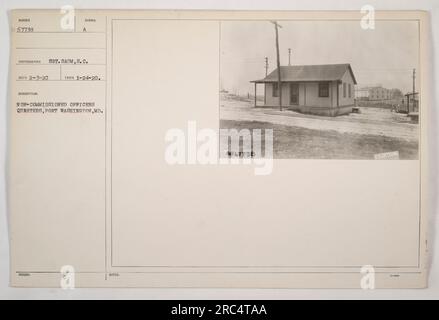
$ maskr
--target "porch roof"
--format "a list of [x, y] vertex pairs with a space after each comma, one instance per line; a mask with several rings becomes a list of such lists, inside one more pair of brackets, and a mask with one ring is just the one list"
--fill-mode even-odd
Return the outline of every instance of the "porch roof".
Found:
[[[357, 83], [350, 64], [328, 64], [324, 65], [305, 65], [283, 66], [280, 67], [281, 73], [281, 82], [298, 82], [336, 81], [341, 80], [346, 71], [349, 70], [355, 85]], [[263, 79], [250, 81], [254, 83], [270, 83], [278, 81], [278, 77], [277, 68]]]

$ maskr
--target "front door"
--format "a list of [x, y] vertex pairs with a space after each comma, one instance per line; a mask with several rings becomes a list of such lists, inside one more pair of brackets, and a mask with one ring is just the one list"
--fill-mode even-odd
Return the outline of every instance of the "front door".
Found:
[[290, 86], [290, 104], [294, 105], [298, 105], [299, 103], [299, 84], [295, 83], [291, 83]]

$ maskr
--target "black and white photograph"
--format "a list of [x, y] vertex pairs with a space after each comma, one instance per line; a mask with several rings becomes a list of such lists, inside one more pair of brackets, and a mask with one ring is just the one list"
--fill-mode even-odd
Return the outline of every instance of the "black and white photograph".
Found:
[[[0, 163], [4, 168], [0, 184], [0, 300], [44, 299], [65, 300], [123, 299], [166, 300], [155, 307], [144, 308], [148, 318], [174, 319], [256, 317], [276, 319], [292, 313], [296, 307], [271, 305], [272, 300], [330, 299], [339, 300], [430, 299], [439, 297], [438, 177], [437, 82], [439, 71], [435, 53], [439, 47], [439, 5], [427, 0], [409, 3], [393, 0], [372, 1], [342, 0], [284, 1], [283, 5], [253, 0], [247, 4], [215, 1], [196, 4], [156, 3], [88, 0], [89, 9], [79, 0], [66, 4], [59, 1], [37, 0], [32, 6], [24, 0], [2, 0], [0, 6], [4, 18], [0, 24], [4, 50], [0, 52], [3, 110], [0, 114]], [[154, 308], [163, 316], [153, 316]]]
[[379, 20], [374, 22], [373, 28], [365, 28], [361, 21], [313, 20], [294, 21], [225, 21], [221, 23], [220, 51], [220, 128], [242, 130], [273, 129], [273, 159], [376, 159], [407, 160], [418, 159], [419, 137], [419, 114], [420, 106], [418, 77], [419, 69], [419, 22], [412, 20]]

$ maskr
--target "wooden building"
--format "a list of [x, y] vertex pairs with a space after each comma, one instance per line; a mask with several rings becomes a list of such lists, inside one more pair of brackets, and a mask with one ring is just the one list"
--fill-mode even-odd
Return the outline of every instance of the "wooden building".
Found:
[[281, 94], [282, 107], [304, 113], [328, 116], [336, 116], [351, 113], [354, 106], [354, 87], [357, 83], [350, 64], [330, 64], [326, 65], [306, 65], [280, 66], [281, 76], [281, 90], [279, 90], [277, 69], [270, 73], [263, 79], [251, 81], [255, 84], [255, 98], [257, 95], [257, 89], [259, 83], [265, 86], [264, 103], [261, 107], [279, 107], [279, 95]]

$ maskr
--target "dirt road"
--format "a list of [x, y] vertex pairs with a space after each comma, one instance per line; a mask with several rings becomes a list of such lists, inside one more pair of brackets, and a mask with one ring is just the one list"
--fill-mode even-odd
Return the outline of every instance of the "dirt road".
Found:
[[258, 108], [254, 108], [251, 102], [228, 99], [221, 101], [220, 116], [221, 120], [252, 121], [257, 121], [296, 127], [318, 130], [333, 130], [342, 133], [349, 133], [375, 135], [384, 136], [402, 139], [406, 141], [418, 141], [418, 124], [410, 123], [408, 118], [403, 114], [398, 114], [385, 109], [373, 108], [361, 108], [361, 114], [352, 114], [344, 116], [334, 117], [325, 117], [301, 114], [293, 111], [287, 110], [280, 111], [275, 109]]

